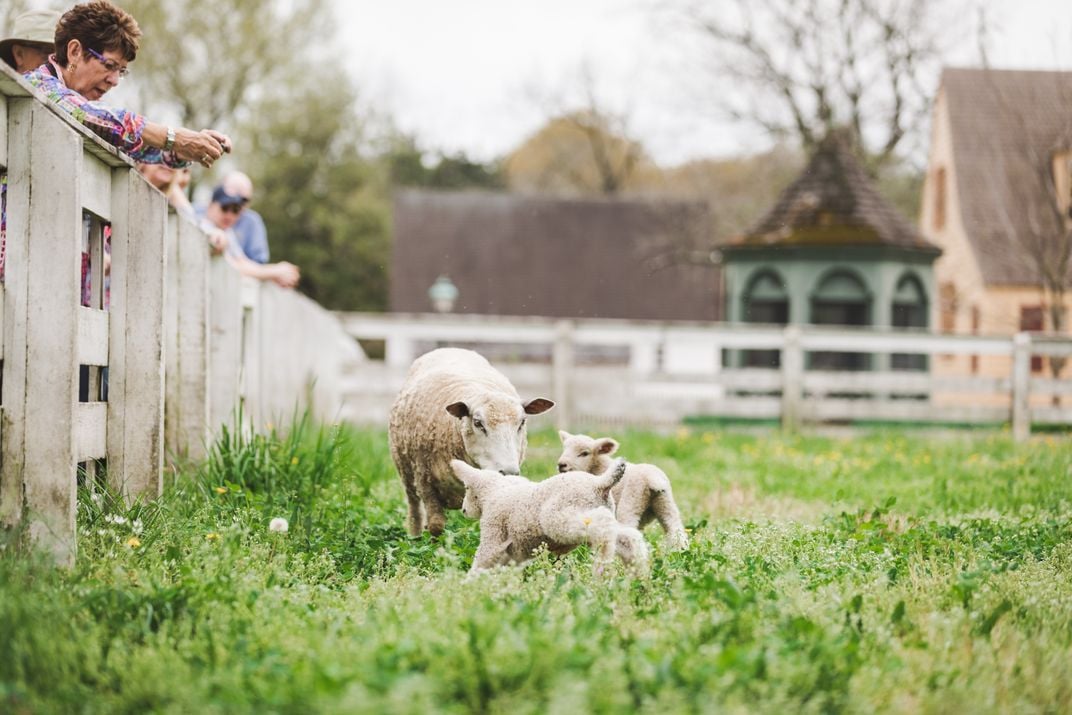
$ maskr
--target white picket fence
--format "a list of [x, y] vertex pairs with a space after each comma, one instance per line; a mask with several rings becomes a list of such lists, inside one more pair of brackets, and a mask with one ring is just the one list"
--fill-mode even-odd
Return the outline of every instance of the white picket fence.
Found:
[[[384, 360], [369, 362], [349, 377], [343, 416], [356, 423], [382, 424], [412, 360], [426, 350], [447, 345], [469, 347], [486, 354], [511, 379], [525, 398], [540, 395], [556, 400], [555, 421], [560, 428], [678, 425], [686, 418], [778, 419], [790, 431], [804, 424], [875, 420], [921, 423], [1011, 423], [1018, 439], [1027, 437], [1032, 423], [1072, 423], [1072, 381], [1031, 373], [1031, 356], [1072, 356], [1072, 339], [1026, 335], [977, 337], [888, 330], [761, 326], [707, 323], [571, 320], [465, 315], [339, 313], [347, 333], [371, 345], [383, 341]], [[855, 372], [805, 369], [806, 354], [820, 351], [872, 354], [882, 370]], [[1008, 369], [1004, 376], [945, 374], [940, 358], [951, 355], [998, 356]], [[779, 369], [734, 368], [723, 365], [724, 351], [780, 351]], [[889, 354], [929, 355], [929, 369], [922, 371], [890, 370]]]
[[[130, 162], [49, 103], [41, 101], [7, 66], [0, 62], [0, 173], [7, 173], [6, 280], [1, 290], [2, 424], [0, 428], [0, 522], [7, 528], [25, 527], [32, 542], [50, 551], [58, 563], [72, 563], [76, 549], [75, 515], [79, 464], [92, 488], [102, 465], [111, 485], [130, 498], [152, 498], [162, 491], [165, 456], [201, 458], [214, 433], [241, 409], [244, 430], [288, 422], [294, 411], [310, 409], [318, 420], [333, 421], [340, 415], [340, 378], [349, 363], [364, 359], [359, 346], [344, 334], [334, 316], [300, 294], [240, 277], [223, 259], [211, 257], [205, 235], [189, 221], [170, 212], [164, 197], [141, 178]], [[88, 214], [93, 293], [90, 307], [81, 306], [80, 284], [84, 218]], [[103, 226], [111, 225], [110, 306], [104, 306]], [[101, 383], [107, 380], [107, 400], [101, 400]], [[80, 381], [88, 399], [79, 402]]]

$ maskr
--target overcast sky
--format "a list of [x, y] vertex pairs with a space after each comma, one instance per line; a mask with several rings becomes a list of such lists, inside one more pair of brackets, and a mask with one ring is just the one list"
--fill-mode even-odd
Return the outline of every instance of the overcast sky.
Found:
[[[494, 158], [517, 146], [546, 120], [536, 96], [559, 93], [572, 84], [586, 62], [607, 105], [627, 109], [635, 133], [659, 163], [674, 164], [694, 157], [731, 155], [763, 148], [765, 140], [753, 129], [727, 126], [690, 101], [686, 84], [680, 81], [680, 40], [659, 27], [635, 0], [336, 0], [341, 44], [347, 47], [343, 63], [354, 74], [368, 104], [393, 115], [401, 129], [416, 134], [426, 149], [463, 152], [482, 160]], [[1002, 68], [1072, 69], [1072, 0], [990, 0], [994, 39], [990, 54], [991, 66]], [[969, 64], [975, 44], [969, 40], [952, 64]]]

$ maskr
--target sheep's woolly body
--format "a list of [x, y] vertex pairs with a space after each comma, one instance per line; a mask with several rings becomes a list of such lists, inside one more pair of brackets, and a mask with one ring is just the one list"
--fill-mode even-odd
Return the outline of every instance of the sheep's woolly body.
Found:
[[566, 553], [582, 543], [591, 545], [595, 554], [595, 570], [599, 573], [616, 555], [640, 573], [647, 569], [647, 547], [638, 530], [618, 524], [610, 507], [610, 489], [621, 478], [624, 468], [602, 476], [581, 472], [559, 474], [541, 482], [533, 482], [518, 476], [503, 477], [486, 471], [476, 470], [461, 462], [453, 462], [455, 473], [466, 482], [465, 514], [480, 519], [481, 540], [470, 571], [475, 572], [511, 563], [520, 564], [530, 560], [541, 546], [556, 554]]
[[[655, 465], [629, 463], [622, 479], [612, 490], [613, 508], [618, 521], [627, 526], [642, 529], [653, 521], [658, 521], [666, 533], [668, 544], [675, 549], [688, 548], [688, 539], [667, 475]], [[593, 438], [586, 435], [572, 435], [566, 432], [560, 432], [564, 450], [559, 458], [559, 469], [584, 470], [594, 474], [602, 474], [616, 461], [612, 456], [618, 448], [618, 443], [609, 438]]]
[[409, 513], [407, 523], [408, 533], [417, 537], [425, 527], [434, 534], [441, 533], [445, 519], [444, 508], [460, 509], [465, 487], [452, 475], [450, 459], [459, 459], [478, 464], [481, 460], [468, 452], [463, 436], [463, 430], [474, 431], [471, 422], [462, 420], [447, 412], [447, 405], [462, 403], [481, 415], [489, 433], [500, 427], [509, 434], [511, 442], [500, 450], [509, 464], [507, 471], [517, 471], [525, 455], [526, 435], [523, 423], [526, 409], [512, 383], [474, 351], [448, 348], [431, 351], [415, 360], [392, 407], [389, 422], [389, 437], [391, 452], [406, 493]]

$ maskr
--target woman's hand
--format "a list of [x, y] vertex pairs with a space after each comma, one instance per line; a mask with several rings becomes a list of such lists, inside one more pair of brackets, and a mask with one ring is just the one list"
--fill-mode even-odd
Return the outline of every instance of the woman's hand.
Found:
[[230, 138], [223, 134], [214, 130], [203, 130], [199, 132], [179, 127], [175, 132], [174, 153], [183, 160], [199, 163], [207, 169], [226, 152], [230, 151], [232, 144]]

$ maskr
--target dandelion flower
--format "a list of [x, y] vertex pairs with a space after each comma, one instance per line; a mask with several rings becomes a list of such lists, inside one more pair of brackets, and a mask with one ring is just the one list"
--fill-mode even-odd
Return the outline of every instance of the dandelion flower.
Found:
[[215, 488], [215, 490], [218, 494], [226, 494], [228, 491], [227, 487], [219, 486]]
[[214, 532], [209, 532], [211, 533], [206, 534], [205, 538], [210, 541], [217, 540], [218, 540], [219, 536], [218, 533]]
[[127, 546], [133, 549], [139, 547], [141, 544], [140, 540], [136, 537], [132, 536], [125, 542]]
[[298, 457], [293, 457], [291, 461], [291, 465], [297, 465], [299, 461]]
[[288, 533], [289, 525], [286, 519], [281, 517], [276, 517], [271, 520], [269, 526], [269, 531], [277, 533]]
[[585, 526], [586, 526], [590, 525], [592, 520], [591, 517], [585, 516], [582, 520]]

